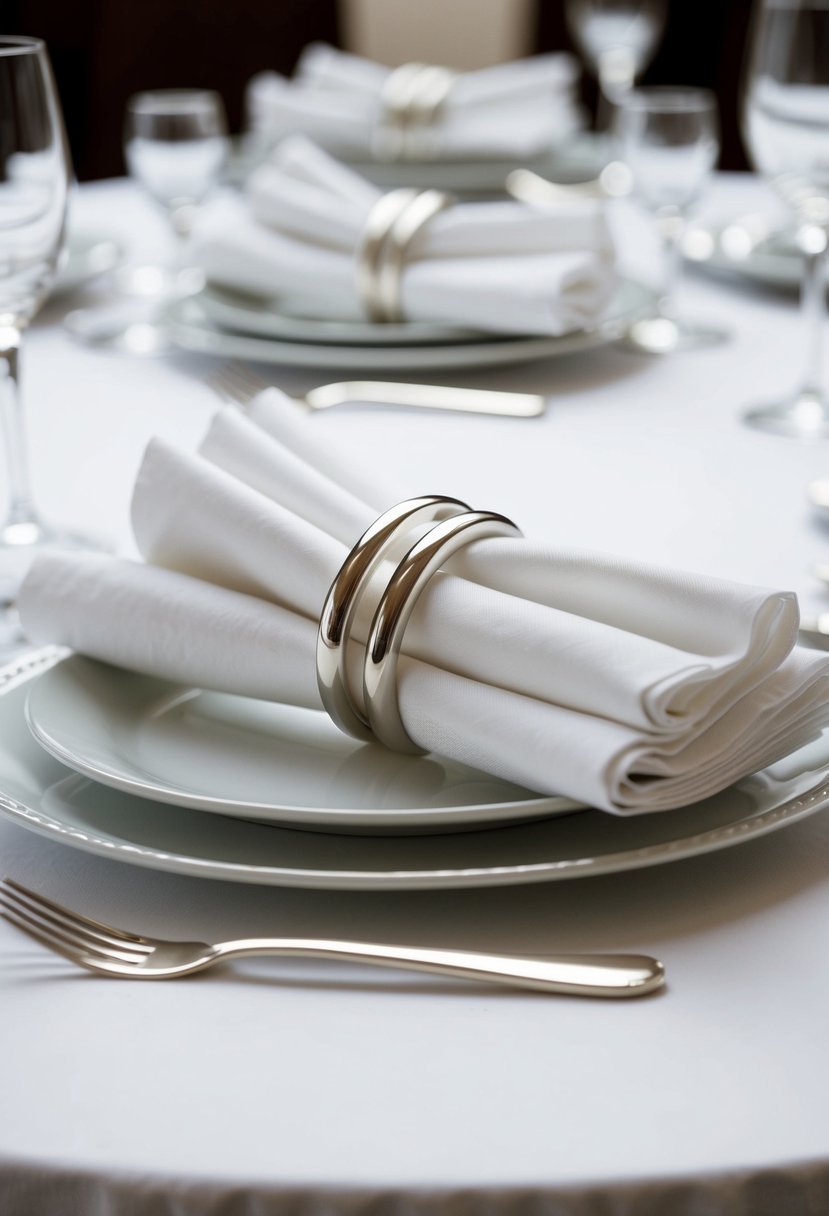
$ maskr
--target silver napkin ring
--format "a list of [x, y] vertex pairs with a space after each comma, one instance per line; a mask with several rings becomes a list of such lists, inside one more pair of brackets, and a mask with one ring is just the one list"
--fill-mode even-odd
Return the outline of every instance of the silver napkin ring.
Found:
[[[496, 513], [472, 510], [466, 503], [442, 496], [424, 496], [399, 503], [377, 519], [354, 546], [330, 587], [321, 615], [316, 648], [317, 680], [323, 706], [340, 729], [360, 739], [379, 741], [394, 751], [416, 753], [423, 751], [410, 738], [400, 717], [397, 694], [397, 664], [405, 630], [417, 600], [435, 572], [455, 551], [477, 539], [522, 535], [514, 522]], [[364, 655], [360, 705], [351, 688], [346, 668], [346, 653], [360, 603], [383, 563], [390, 560], [396, 563], [373, 608]], [[412, 535], [426, 524], [429, 529], [411, 544]], [[399, 558], [401, 544], [406, 548]]]
[[457, 73], [445, 67], [418, 63], [407, 63], [391, 72], [384, 83], [381, 93], [382, 116], [375, 136], [373, 151], [378, 159], [386, 161], [428, 159], [433, 158], [437, 150], [436, 130], [443, 116], [445, 104], [453, 86]]
[[358, 294], [366, 314], [372, 321], [382, 323], [402, 321], [401, 292], [402, 277], [412, 243], [417, 235], [437, 214], [453, 204], [454, 197], [434, 189], [418, 190], [411, 188], [400, 188], [382, 195], [369, 212], [357, 251], [356, 273]]

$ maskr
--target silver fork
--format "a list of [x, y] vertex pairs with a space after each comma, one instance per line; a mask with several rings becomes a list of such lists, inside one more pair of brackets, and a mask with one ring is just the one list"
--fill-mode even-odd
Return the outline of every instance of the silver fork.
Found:
[[574, 955], [540, 959], [464, 951], [342, 941], [293, 938], [259, 938], [213, 943], [168, 940], [138, 935], [80, 915], [7, 878], [0, 882], [0, 915], [48, 949], [97, 974], [130, 979], [172, 979], [196, 973], [228, 959], [248, 955], [275, 955], [335, 959], [437, 974], [550, 993], [608, 997], [630, 997], [650, 993], [664, 983], [664, 969], [659, 961], [643, 955]]
[[[311, 412], [353, 402], [371, 405], [394, 405], [515, 417], [532, 417], [541, 415], [546, 407], [546, 398], [540, 395], [510, 392], [371, 380], [339, 382], [314, 388], [295, 401]], [[237, 362], [230, 362], [207, 376], [207, 384], [224, 400], [244, 406], [256, 396], [270, 386], [248, 368]]]

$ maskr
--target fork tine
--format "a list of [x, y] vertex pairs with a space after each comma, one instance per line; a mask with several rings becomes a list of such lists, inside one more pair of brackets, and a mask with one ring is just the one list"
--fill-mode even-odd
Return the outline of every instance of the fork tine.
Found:
[[239, 405], [246, 405], [250, 398], [223, 368], [209, 374], [206, 379], [207, 384], [223, 401]]
[[254, 394], [260, 392], [269, 387], [268, 383], [261, 377], [247, 366], [237, 361], [232, 361], [226, 365], [226, 372], [238, 382], [247, 386]]
[[119, 948], [133, 948], [137, 950], [150, 951], [154, 944], [147, 939], [82, 915], [54, 902], [7, 877], [0, 882], [0, 893], [17, 902], [25, 901], [31, 911], [49, 919], [56, 917], [62, 922], [79, 932], [84, 932], [98, 941]]
[[209, 375], [207, 379], [208, 384], [222, 398], [240, 405], [246, 405], [269, 385], [243, 365], [236, 362], [232, 362], [224, 365]]
[[143, 953], [138, 953], [128, 949], [116, 949], [106, 945], [94, 943], [89, 939], [57, 926], [40, 916], [21, 902], [16, 905], [8, 901], [6, 895], [0, 895], [0, 910], [5, 915], [11, 914], [41, 935], [41, 939], [47, 944], [54, 941], [56, 949], [59, 944], [66, 951], [71, 951], [88, 956], [94, 959], [117, 961], [124, 963], [138, 963], [147, 956]]
[[0, 902], [0, 916], [50, 951], [59, 955], [78, 965], [94, 970], [106, 969], [112, 965], [129, 966], [126, 962], [97, 955], [80, 946], [61, 940], [50, 931], [46, 931], [33, 920], [17, 910]]
[[52, 952], [61, 956], [74, 964], [83, 966], [93, 970], [97, 969], [95, 960], [79, 951], [65, 947], [60, 943], [26, 923], [6, 907], [0, 906], [0, 917], [6, 920], [16, 928]]

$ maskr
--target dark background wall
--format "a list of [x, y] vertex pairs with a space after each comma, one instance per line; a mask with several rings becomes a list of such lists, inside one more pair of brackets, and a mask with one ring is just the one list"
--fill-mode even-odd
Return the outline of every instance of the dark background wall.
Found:
[[[4, 32], [37, 35], [48, 41], [62, 99], [77, 175], [82, 180], [123, 173], [121, 146], [124, 109], [129, 95], [142, 89], [180, 86], [217, 88], [223, 95], [232, 130], [242, 129], [244, 85], [253, 73], [270, 67], [289, 74], [303, 46], [314, 38], [338, 44], [341, 38], [334, 0], [3, 0]], [[738, 85], [751, 0], [672, 0], [664, 40], [643, 81], [649, 84], [699, 84], [715, 89], [720, 101], [723, 137], [722, 168], [745, 169], [746, 161], [738, 130]], [[562, 0], [539, 0], [535, 42], [536, 51], [573, 47], [564, 21]], [[587, 78], [583, 89], [589, 106], [595, 105], [595, 85]]]

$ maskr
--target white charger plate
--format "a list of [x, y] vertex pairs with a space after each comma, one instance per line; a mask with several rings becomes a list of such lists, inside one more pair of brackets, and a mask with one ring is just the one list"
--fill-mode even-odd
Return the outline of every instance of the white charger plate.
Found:
[[31, 687], [25, 711], [35, 739], [61, 762], [94, 780], [151, 800], [227, 815], [332, 832], [448, 831], [564, 813], [581, 808], [574, 800], [541, 795], [444, 758], [400, 755], [346, 736], [320, 711], [187, 688], [73, 655], [45, 672]]
[[384, 890], [480, 887], [569, 879], [631, 870], [699, 855], [751, 840], [789, 825], [829, 806], [829, 734], [771, 768], [746, 779], [706, 802], [681, 810], [623, 819], [594, 811], [495, 829], [432, 836], [380, 837], [330, 835], [254, 823], [151, 802], [91, 781], [68, 770], [36, 744], [25, 723], [24, 708], [29, 686], [58, 657], [53, 650], [34, 654], [0, 671], [0, 815], [45, 837], [113, 860], [192, 876], [270, 885], [325, 889]]
[[174, 343], [183, 349], [225, 358], [275, 365], [371, 371], [422, 372], [446, 369], [508, 365], [580, 352], [604, 345], [619, 338], [636, 319], [654, 312], [658, 296], [650, 287], [624, 278], [594, 328], [556, 336], [475, 336], [475, 340], [443, 341], [433, 343], [368, 345], [363, 342], [332, 342], [324, 337], [329, 322], [307, 321], [303, 340], [293, 340], [237, 333], [221, 328], [208, 313], [200, 294], [171, 302], [161, 316]]

